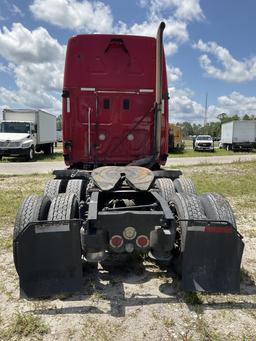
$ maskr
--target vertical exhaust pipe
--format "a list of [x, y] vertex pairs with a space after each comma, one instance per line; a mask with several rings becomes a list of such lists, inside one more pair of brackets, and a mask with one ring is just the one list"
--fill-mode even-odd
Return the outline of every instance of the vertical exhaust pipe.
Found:
[[165, 23], [161, 22], [158, 28], [156, 39], [156, 75], [155, 98], [155, 152], [155, 159], [156, 161], [160, 154], [161, 136], [161, 126], [162, 104], [162, 81], [163, 59], [163, 32], [165, 28]]
[[162, 108], [162, 82], [163, 60], [163, 32], [165, 28], [165, 23], [161, 22], [158, 28], [156, 39], [156, 74], [155, 97], [154, 120], [154, 132], [153, 151], [152, 155], [148, 158], [141, 159], [133, 161], [129, 165], [143, 166], [151, 169], [153, 167], [160, 155], [161, 137], [161, 130]]

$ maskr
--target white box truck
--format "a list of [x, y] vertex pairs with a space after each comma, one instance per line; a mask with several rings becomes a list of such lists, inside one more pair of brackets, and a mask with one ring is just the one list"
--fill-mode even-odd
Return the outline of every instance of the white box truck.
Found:
[[25, 156], [26, 160], [33, 160], [35, 152], [43, 151], [45, 154], [49, 155], [53, 153], [54, 143], [56, 140], [56, 116], [42, 110], [20, 109], [3, 109], [3, 119], [0, 128], [0, 160], [4, 156]]
[[256, 147], [256, 120], [243, 120], [239, 121], [233, 121], [222, 124], [221, 129], [221, 144], [222, 148], [229, 150], [251, 150]]

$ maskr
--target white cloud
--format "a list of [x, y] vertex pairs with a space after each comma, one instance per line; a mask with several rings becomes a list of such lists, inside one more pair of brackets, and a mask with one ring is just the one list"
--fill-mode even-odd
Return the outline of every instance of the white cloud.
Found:
[[[165, 45], [165, 54], [168, 56], [177, 52], [179, 45], [187, 41], [188, 37], [187, 26], [185, 22], [180, 22], [172, 19], [174, 18], [170, 18], [165, 20], [166, 26], [164, 33]], [[119, 28], [114, 30], [119, 32], [118, 33], [134, 35], [148, 36], [155, 37], [157, 32], [158, 27], [161, 20], [160, 18], [150, 21], [145, 21], [141, 23], [137, 23], [128, 28], [124, 22], [119, 22], [118, 25]]]
[[140, 6], [148, 8], [150, 12], [152, 17], [159, 16], [165, 11], [169, 10], [174, 14], [172, 15], [178, 19], [187, 21], [198, 20], [204, 18], [203, 12], [200, 6], [200, 0], [140, 0]]
[[5, 65], [2, 63], [0, 63], [0, 72], [7, 73], [7, 74], [11, 74], [12, 72], [11, 64]]
[[167, 65], [167, 73], [168, 83], [169, 85], [173, 83], [174, 82], [179, 81], [182, 76], [182, 72], [179, 68]]
[[193, 99], [194, 93], [189, 89], [179, 89], [172, 87], [168, 89], [170, 94], [169, 107], [169, 118], [170, 122], [181, 122], [185, 121], [198, 123], [202, 123], [204, 118], [204, 110], [203, 106], [194, 100]]
[[236, 114], [242, 116], [246, 114], [252, 114], [256, 115], [256, 96], [251, 96], [249, 97], [242, 94], [238, 92], [234, 91], [228, 96], [220, 96], [218, 99], [218, 105], [220, 109], [221, 112], [224, 112], [230, 115], [232, 115]]
[[20, 65], [13, 67], [17, 86], [20, 88], [24, 89], [29, 92], [33, 92], [39, 89], [46, 91], [56, 91], [60, 92], [62, 88], [63, 79], [64, 61], [56, 61], [53, 63], [49, 63], [27, 64]]
[[[194, 93], [189, 89], [180, 89], [173, 87], [169, 88], [170, 95], [169, 106], [169, 120], [172, 122], [180, 122], [187, 121], [193, 123], [197, 123], [204, 124], [204, 116], [205, 112], [204, 103], [199, 103], [193, 99]], [[223, 96], [218, 97], [216, 105], [209, 105], [207, 113], [208, 122], [214, 121], [218, 121], [217, 116], [223, 112], [229, 115], [234, 115], [236, 114], [242, 118], [246, 114], [251, 114], [256, 115], [256, 96], [246, 96], [238, 92], [232, 92], [231, 94]]]
[[45, 28], [40, 27], [32, 31], [30, 31], [26, 28], [20, 23], [14, 23], [11, 30], [4, 26], [2, 30], [0, 30], [0, 55], [7, 60], [13, 62], [17, 64], [26, 62], [26, 63], [49, 62], [63, 57], [64, 50], [57, 40], [51, 37], [48, 32]]
[[56, 114], [61, 114], [61, 101], [51, 94], [38, 90], [33, 93], [28, 93], [26, 90], [20, 89], [12, 91], [7, 89], [3, 87], [0, 87], [1, 107], [5, 108], [9, 107], [16, 108], [41, 108], [49, 111]]
[[[139, 24], [137, 23], [131, 26], [132, 27], [128, 27], [123, 23], [119, 23], [120, 27], [119, 31], [121, 30], [122, 33], [127, 34], [147, 36], [155, 37], [157, 32], [158, 27], [160, 22], [160, 18], [157, 19], [153, 21], [144, 21], [143, 23]], [[188, 34], [186, 24], [183, 22], [179, 22], [170, 18], [165, 20], [166, 26], [164, 33], [165, 38], [168, 39], [174, 39], [179, 42], [184, 42], [188, 40]]]
[[173, 55], [178, 51], [178, 47], [177, 44], [173, 43], [175, 42], [170, 41], [168, 43], [167, 41], [164, 45], [165, 55], [168, 56]]
[[91, 1], [85, 0], [81, 1], [73, 0], [36, 0], [30, 5], [30, 9], [35, 17], [36, 18], [64, 28], [74, 29], [78, 31], [91, 32], [100, 32], [111, 33], [112, 29], [113, 19], [110, 7], [99, 1]]
[[194, 20], [198, 20], [204, 17], [199, 0], [140, 0], [140, 5], [147, 8], [147, 17], [145, 21], [128, 26], [125, 22], [120, 21], [115, 24], [110, 7], [99, 1], [92, 1], [84, 0], [80, 1], [76, 0], [34, 0], [30, 7], [30, 9], [36, 18], [64, 28], [72, 29], [80, 32], [91, 33], [118, 33], [151, 36], [155, 37], [159, 23], [163, 20], [166, 22], [166, 29], [164, 34], [166, 45], [166, 55], [174, 54], [178, 49], [179, 45], [187, 41], [189, 37], [187, 26], [188, 22]]
[[0, 45], [1, 43], [0, 55], [7, 60], [7, 64], [0, 64], [0, 71], [5, 72], [14, 78], [17, 90], [10, 90], [3, 87], [0, 88], [0, 105], [7, 107], [30, 107], [50, 109], [52, 111], [60, 113], [61, 106], [60, 93], [62, 87], [64, 66], [65, 46], [61, 46], [57, 41], [51, 37], [46, 29], [40, 27], [32, 31], [28, 30], [21, 24], [13, 24], [12, 29], [8, 30], [5, 26], [0, 33]]
[[[199, 57], [199, 61], [202, 68], [208, 76], [218, 79], [230, 82], [239, 82], [250, 81], [256, 79], [256, 57], [254, 57], [240, 61], [236, 60], [230, 53], [226, 48], [219, 46], [216, 42], [212, 42], [204, 43], [201, 39], [192, 47], [206, 53]], [[209, 58], [208, 54], [212, 55], [216, 59], [216, 63], [220, 63], [222, 67], [214, 66], [213, 61]]]

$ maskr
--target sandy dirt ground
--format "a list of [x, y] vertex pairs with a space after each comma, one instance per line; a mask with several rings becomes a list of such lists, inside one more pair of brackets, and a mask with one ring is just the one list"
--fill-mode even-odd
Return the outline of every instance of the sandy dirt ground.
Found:
[[[18, 279], [14, 268], [11, 248], [1, 249], [0, 258], [0, 339], [23, 340], [125, 340], [129, 341], [150, 340], [256, 340], [256, 250], [256, 220], [255, 207], [241, 212], [239, 200], [248, 200], [244, 196], [235, 201], [230, 197], [231, 202], [237, 216], [238, 229], [244, 235], [245, 249], [242, 263], [241, 284], [241, 293], [234, 295], [206, 294], [188, 295], [182, 291], [179, 280], [172, 274], [160, 269], [152, 261], [127, 258], [112, 263], [111, 268], [108, 263], [99, 266], [98, 270], [86, 269], [83, 291], [78, 294], [58, 297], [46, 300], [34, 300], [30, 301], [19, 298]], [[44, 334], [35, 333], [26, 337], [18, 337], [15, 333], [7, 338], [5, 332], [9, 327], [12, 320], [17, 312], [27, 314], [32, 313], [48, 326], [48, 332]], [[11, 226], [0, 226], [0, 238], [4, 238], [10, 234], [12, 230]], [[254, 197], [249, 200], [256, 200], [256, 192]]]

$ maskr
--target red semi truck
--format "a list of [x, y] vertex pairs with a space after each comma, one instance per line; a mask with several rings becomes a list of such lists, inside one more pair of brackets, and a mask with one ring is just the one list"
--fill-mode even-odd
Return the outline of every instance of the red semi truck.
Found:
[[82, 265], [89, 263], [98, 263], [113, 255], [128, 254], [145, 254], [157, 261], [164, 261], [166, 267], [174, 269], [181, 276], [183, 289], [189, 291], [234, 292], [239, 290], [241, 257], [243, 252], [242, 237], [237, 230], [233, 212], [226, 199], [215, 193], [197, 193], [194, 185], [190, 179], [184, 178], [179, 170], [164, 170], [159, 167], [165, 163], [168, 150], [168, 96], [166, 70], [163, 46], [163, 32], [165, 24], [161, 22], [156, 38], [118, 35], [79, 35], [71, 38], [68, 42], [64, 78], [63, 103], [63, 134], [64, 158], [68, 169], [54, 171], [55, 178], [49, 181], [42, 196], [33, 195], [24, 199], [17, 214], [14, 230], [13, 243], [14, 261], [19, 277], [21, 293], [29, 297], [39, 297], [81, 290], [87, 277]]

